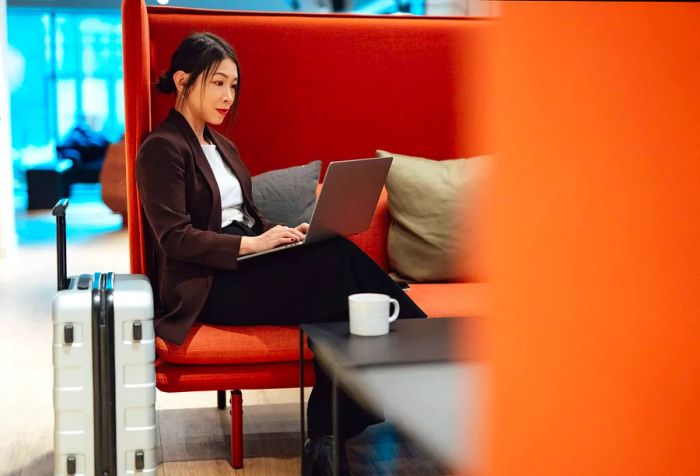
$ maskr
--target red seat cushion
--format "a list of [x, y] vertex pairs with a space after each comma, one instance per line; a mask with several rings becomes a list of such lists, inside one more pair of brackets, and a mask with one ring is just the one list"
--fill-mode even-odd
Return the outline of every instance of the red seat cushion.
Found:
[[[250, 364], [296, 362], [299, 358], [299, 327], [273, 326], [218, 326], [195, 324], [191, 329], [182, 345], [175, 345], [160, 338], [156, 338], [156, 348], [159, 358], [164, 362], [175, 364], [203, 365], [208, 364]], [[484, 283], [446, 283], [442, 284], [413, 284], [408, 292], [409, 296], [431, 317], [461, 317], [482, 316], [486, 313], [487, 287]], [[312, 359], [312, 353], [306, 347], [304, 359]]]
[[[156, 338], [156, 350], [159, 358], [166, 362], [181, 364], [241, 364], [270, 363], [299, 361], [299, 328], [295, 326], [219, 326], [195, 324], [190, 330], [184, 342], [180, 345], [170, 343], [160, 338]], [[305, 359], [312, 359], [312, 352], [305, 348]]]

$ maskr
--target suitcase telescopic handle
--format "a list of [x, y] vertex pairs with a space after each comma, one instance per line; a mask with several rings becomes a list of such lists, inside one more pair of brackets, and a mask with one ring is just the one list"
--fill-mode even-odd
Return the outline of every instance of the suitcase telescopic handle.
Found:
[[66, 250], [66, 225], [65, 216], [69, 201], [66, 197], [59, 200], [52, 210], [52, 214], [56, 217], [57, 231], [56, 237], [57, 251], [57, 288], [59, 291], [68, 288], [67, 277]]

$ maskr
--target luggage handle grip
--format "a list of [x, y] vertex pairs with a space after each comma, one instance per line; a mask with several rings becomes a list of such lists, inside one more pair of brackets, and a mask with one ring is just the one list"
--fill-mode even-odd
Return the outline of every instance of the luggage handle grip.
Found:
[[56, 237], [57, 251], [57, 288], [59, 291], [68, 288], [66, 256], [66, 222], [65, 220], [66, 210], [69, 204], [67, 197], [59, 200], [52, 210], [52, 215], [56, 217], [57, 231]]

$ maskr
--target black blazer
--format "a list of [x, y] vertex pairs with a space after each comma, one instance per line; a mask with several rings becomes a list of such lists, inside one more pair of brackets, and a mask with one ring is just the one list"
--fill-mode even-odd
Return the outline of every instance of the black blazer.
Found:
[[[241, 237], [221, 234], [221, 196], [215, 177], [200, 144], [188, 122], [179, 112], [172, 109], [166, 120], [146, 138], [139, 150], [136, 162], [136, 181], [146, 221], [151, 233], [150, 245], [154, 248], [157, 270], [149, 269], [149, 274], [160, 299], [156, 322], [156, 334], [169, 341], [180, 344], [204, 307], [217, 269], [236, 269]], [[206, 126], [204, 133], [216, 146], [222, 157], [239, 180], [246, 210], [255, 221], [254, 229], [260, 234], [275, 225], [262, 216], [252, 201], [252, 189], [250, 173], [241, 160], [237, 149], [231, 140]]]

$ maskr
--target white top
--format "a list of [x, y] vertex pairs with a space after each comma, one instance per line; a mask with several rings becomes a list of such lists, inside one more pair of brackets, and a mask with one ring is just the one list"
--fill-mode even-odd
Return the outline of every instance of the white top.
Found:
[[201, 144], [203, 150], [216, 179], [219, 189], [221, 197], [222, 221], [222, 228], [228, 226], [234, 221], [241, 222], [250, 227], [254, 226], [254, 220], [244, 212], [243, 198], [241, 186], [237, 178], [230, 168], [223, 160], [215, 145], [213, 144]]

